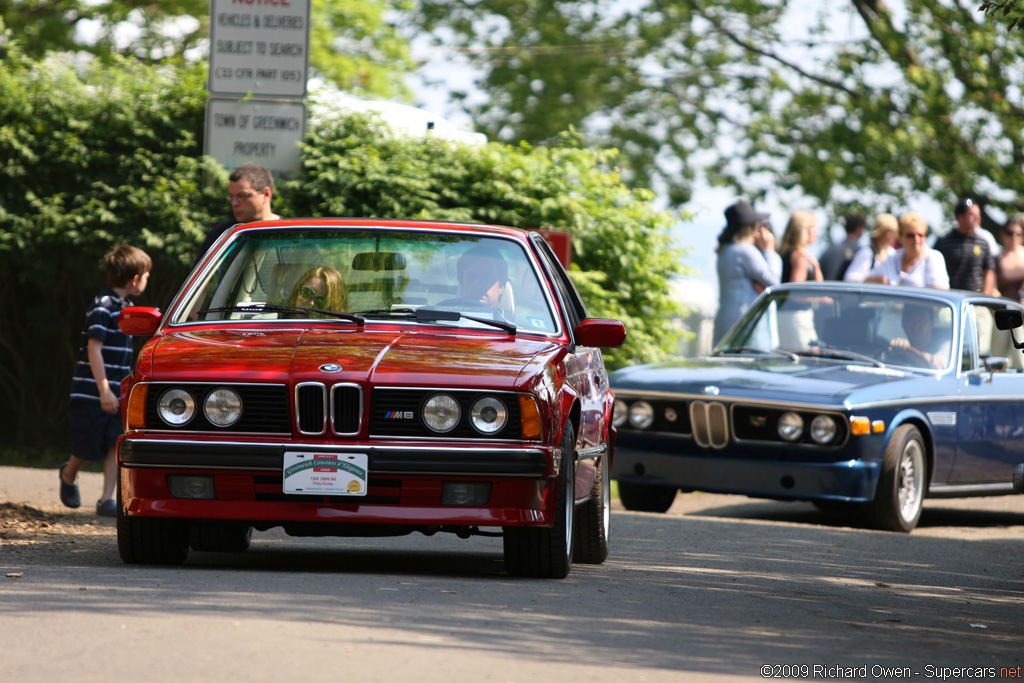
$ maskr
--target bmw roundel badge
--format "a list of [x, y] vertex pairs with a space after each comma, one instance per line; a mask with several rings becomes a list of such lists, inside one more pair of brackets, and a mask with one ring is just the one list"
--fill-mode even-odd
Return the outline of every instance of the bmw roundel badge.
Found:
[[325, 373], [335, 373], [339, 372], [343, 369], [341, 365], [333, 363], [327, 363], [319, 366], [319, 370]]

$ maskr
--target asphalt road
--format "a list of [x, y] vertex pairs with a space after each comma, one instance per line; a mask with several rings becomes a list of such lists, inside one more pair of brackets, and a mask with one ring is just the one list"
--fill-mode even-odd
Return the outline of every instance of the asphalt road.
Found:
[[[173, 568], [125, 566], [117, 556], [112, 520], [93, 516], [90, 509], [67, 511], [56, 504], [56, 472], [0, 468], [0, 681], [104, 681], [130, 677], [153, 681], [601, 681], [756, 681], [765, 672], [801, 680], [960, 680], [998, 677], [1001, 667], [1020, 676], [1024, 658], [1024, 496], [927, 503], [920, 528], [909, 535], [863, 530], [809, 505], [704, 494], [681, 495], [668, 515], [614, 512], [612, 556], [601, 566], [576, 565], [565, 581], [512, 579], [502, 572], [500, 539], [410, 536], [390, 539], [300, 539], [273, 532], [257, 534], [248, 554], [192, 554], [186, 566]], [[85, 474], [83, 499], [99, 488], [98, 475]]]

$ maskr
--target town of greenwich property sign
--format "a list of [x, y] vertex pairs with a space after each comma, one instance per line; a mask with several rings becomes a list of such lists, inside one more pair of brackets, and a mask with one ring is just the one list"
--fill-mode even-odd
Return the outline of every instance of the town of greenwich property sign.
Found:
[[311, 0], [211, 0], [210, 59], [208, 91], [215, 96], [244, 96], [276, 98], [303, 98], [306, 93]]

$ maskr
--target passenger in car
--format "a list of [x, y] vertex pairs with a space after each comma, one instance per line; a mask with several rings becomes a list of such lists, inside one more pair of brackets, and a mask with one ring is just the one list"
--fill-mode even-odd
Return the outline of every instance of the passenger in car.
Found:
[[[347, 288], [342, 275], [338, 270], [330, 266], [317, 266], [307, 271], [299, 278], [294, 287], [289, 301], [289, 305], [306, 308], [342, 312], [348, 311], [348, 303]], [[312, 312], [308, 316], [314, 318], [325, 318], [331, 316]]]

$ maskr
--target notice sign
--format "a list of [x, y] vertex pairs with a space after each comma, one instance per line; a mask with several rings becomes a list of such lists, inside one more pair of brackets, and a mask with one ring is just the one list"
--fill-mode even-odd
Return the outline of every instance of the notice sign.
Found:
[[207, 103], [207, 111], [205, 152], [226, 168], [233, 169], [245, 163], [256, 163], [270, 170], [274, 178], [288, 178], [300, 168], [301, 152], [298, 145], [303, 138], [305, 130], [306, 110], [303, 102], [271, 102], [210, 99]]
[[211, 0], [209, 92], [216, 95], [252, 95], [256, 97], [305, 97], [306, 91], [311, 0]]
[[334, 454], [290, 451], [284, 453], [283, 470], [283, 493], [319, 495], [365, 496], [367, 491], [367, 476], [368, 458], [366, 454], [352, 453]]

